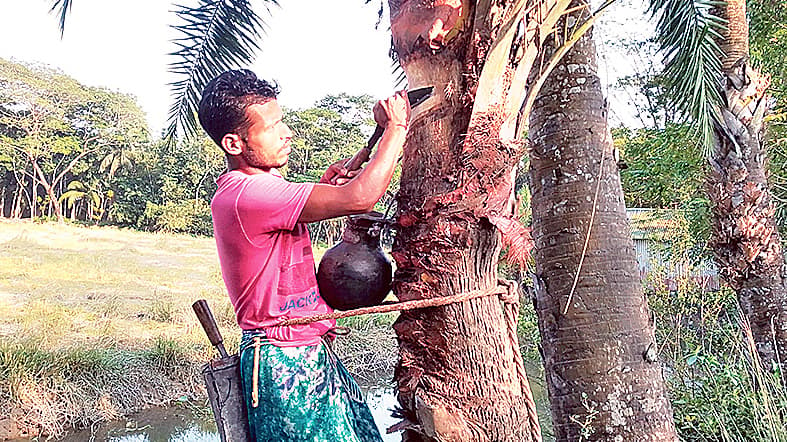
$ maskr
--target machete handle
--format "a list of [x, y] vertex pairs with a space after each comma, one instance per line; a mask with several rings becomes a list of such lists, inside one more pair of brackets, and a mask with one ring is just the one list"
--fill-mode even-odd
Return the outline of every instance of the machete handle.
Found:
[[362, 148], [344, 165], [348, 172], [360, 169], [363, 164], [369, 159], [372, 150], [374, 146], [379, 140], [384, 132], [384, 128], [378, 125], [377, 125], [375, 130], [368, 142], [366, 147]]
[[202, 299], [193, 303], [192, 307], [212, 345], [217, 348], [222, 358], [229, 357], [223, 345], [223, 340], [217, 324], [206, 300]]

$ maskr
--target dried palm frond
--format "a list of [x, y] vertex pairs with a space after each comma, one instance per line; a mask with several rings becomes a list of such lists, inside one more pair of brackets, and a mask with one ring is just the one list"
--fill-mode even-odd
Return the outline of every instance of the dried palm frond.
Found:
[[525, 268], [531, 256], [531, 252], [534, 247], [534, 242], [531, 235], [531, 228], [526, 227], [517, 220], [512, 218], [493, 216], [489, 218], [490, 222], [498, 228], [502, 234], [503, 245], [507, 248], [506, 258], [510, 263], [518, 265], [521, 270]]

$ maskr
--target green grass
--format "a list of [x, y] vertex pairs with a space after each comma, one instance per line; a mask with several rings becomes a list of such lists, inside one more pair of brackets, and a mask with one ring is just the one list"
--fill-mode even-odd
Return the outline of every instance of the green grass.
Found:
[[114, 228], [92, 228], [63, 225], [3, 221], [0, 228], [0, 338], [13, 341], [17, 337], [39, 341], [44, 349], [55, 350], [72, 344], [99, 341], [129, 349], [147, 348], [159, 336], [184, 338], [192, 342], [205, 341], [202, 332], [196, 325], [190, 306], [195, 299], [206, 298], [214, 310], [221, 311], [223, 332], [227, 334], [237, 333], [233, 322], [226, 320], [227, 313], [232, 311], [224, 291], [213, 239], [176, 235], [152, 234]]
[[[58, 437], [70, 428], [84, 428], [101, 421], [115, 419], [145, 407], [176, 401], [185, 396], [205, 400], [200, 373], [201, 365], [215, 355], [190, 306], [196, 299], [207, 299], [230, 352], [238, 351], [240, 332], [221, 277], [214, 239], [172, 234], [157, 234], [114, 228], [11, 221], [0, 219], [0, 409], [0, 421], [11, 416], [22, 434]], [[355, 339], [342, 339], [340, 354], [357, 351], [366, 342], [365, 351], [347, 359], [347, 366], [370, 378], [386, 369], [389, 376], [396, 356], [391, 317], [347, 320]], [[320, 258], [326, 249], [315, 247], [315, 256]], [[378, 349], [379, 358], [368, 349]]]
[[107, 227], [101, 228], [1, 220], [0, 225], [0, 408], [0, 420], [13, 415], [20, 430], [29, 435], [40, 433], [56, 437], [71, 427], [84, 427], [98, 421], [113, 419], [145, 407], [169, 402], [185, 395], [196, 397], [204, 395], [198, 367], [214, 354], [190, 307], [196, 299], [207, 299], [231, 348], [237, 345], [239, 331], [235, 323], [233, 310], [225, 294], [213, 239], [167, 234], [153, 234]]

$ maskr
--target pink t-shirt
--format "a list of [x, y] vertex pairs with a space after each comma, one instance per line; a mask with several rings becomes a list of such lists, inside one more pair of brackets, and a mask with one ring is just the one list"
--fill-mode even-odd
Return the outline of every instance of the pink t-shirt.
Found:
[[320, 296], [315, 275], [315, 267], [310, 239], [306, 225], [296, 222], [315, 184], [309, 183], [289, 183], [276, 172], [248, 175], [239, 171], [230, 171], [217, 179], [218, 188], [211, 203], [214, 231], [223, 278], [236, 313], [238, 324], [243, 330], [264, 329], [269, 339], [277, 346], [316, 345], [323, 334], [335, 325], [335, 321], [329, 320], [288, 327], [272, 326], [281, 320], [315, 315], [333, 311]]

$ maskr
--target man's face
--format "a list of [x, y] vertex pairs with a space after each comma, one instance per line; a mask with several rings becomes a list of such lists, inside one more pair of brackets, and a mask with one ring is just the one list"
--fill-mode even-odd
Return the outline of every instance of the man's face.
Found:
[[261, 104], [253, 104], [247, 107], [246, 116], [250, 124], [244, 142], [244, 146], [241, 154], [247, 163], [251, 166], [263, 169], [278, 168], [286, 165], [291, 150], [290, 143], [292, 133], [288, 126], [282, 121], [282, 110], [275, 99]]

